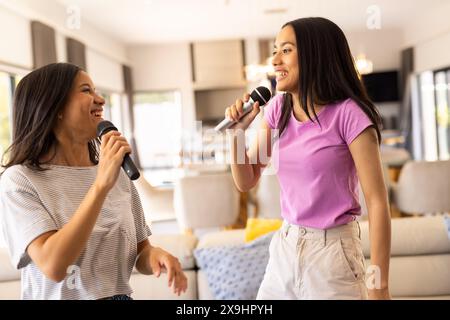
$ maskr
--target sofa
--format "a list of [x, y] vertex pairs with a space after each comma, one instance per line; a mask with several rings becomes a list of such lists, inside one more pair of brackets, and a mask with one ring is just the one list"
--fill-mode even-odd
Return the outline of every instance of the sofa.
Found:
[[[162, 274], [160, 278], [133, 273], [130, 281], [134, 292], [133, 299], [171, 299], [202, 300], [214, 298], [208, 282], [207, 271], [198, 268], [194, 255], [196, 249], [224, 246], [242, 246], [245, 241], [246, 229], [227, 229], [236, 219], [239, 209], [239, 197], [229, 173], [180, 178], [175, 187], [174, 198], [174, 205], [181, 230], [191, 230], [191, 232], [169, 235], [155, 234], [149, 239], [154, 245], [162, 247], [178, 257], [187, 276], [189, 285], [187, 292], [178, 297], [168, 288], [166, 275]], [[390, 287], [393, 298], [398, 299], [450, 299], [450, 241], [443, 215], [392, 219], [392, 243], [390, 273]], [[258, 188], [251, 193], [257, 209], [258, 217], [269, 218], [279, 217], [279, 201], [278, 194], [279, 188], [276, 176], [270, 175], [262, 175]], [[5, 249], [0, 247], [0, 299], [18, 299], [20, 295], [20, 273], [11, 266]], [[370, 251], [368, 223], [363, 216], [360, 222], [363, 250], [369, 266]], [[147, 197], [142, 189], [138, 188], [141, 197]]]

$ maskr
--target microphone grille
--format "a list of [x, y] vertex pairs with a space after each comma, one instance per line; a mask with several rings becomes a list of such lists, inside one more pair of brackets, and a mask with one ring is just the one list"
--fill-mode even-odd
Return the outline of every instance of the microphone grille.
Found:
[[258, 101], [260, 106], [262, 106], [266, 104], [270, 99], [272, 95], [269, 89], [263, 86], [259, 86], [261, 87], [257, 87], [251, 94], [251, 97], [254, 102]]
[[114, 125], [112, 122], [105, 120], [99, 123], [97, 127], [97, 136], [100, 137], [108, 132], [113, 130], [118, 131], [118, 130]]

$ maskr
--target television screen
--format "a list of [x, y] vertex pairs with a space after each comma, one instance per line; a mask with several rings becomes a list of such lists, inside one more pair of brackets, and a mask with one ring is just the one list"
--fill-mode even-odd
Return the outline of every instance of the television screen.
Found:
[[389, 71], [387, 72], [379, 72], [363, 75], [362, 78], [364, 84], [367, 90], [369, 96], [373, 102], [380, 102], [397, 101], [399, 100], [398, 83], [398, 71]]

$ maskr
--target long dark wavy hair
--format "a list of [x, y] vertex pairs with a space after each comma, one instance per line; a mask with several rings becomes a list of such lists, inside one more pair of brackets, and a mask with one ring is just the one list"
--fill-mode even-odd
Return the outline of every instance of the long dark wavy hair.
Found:
[[[347, 40], [342, 30], [334, 23], [328, 19], [317, 17], [311, 17], [294, 20], [285, 24], [283, 28], [289, 25], [293, 27], [296, 36], [299, 71], [299, 95], [300, 105], [310, 120], [314, 121], [311, 116], [309, 110], [313, 111], [314, 119], [318, 121], [317, 115], [314, 109], [314, 105], [324, 105], [352, 98], [371, 120], [376, 130], [379, 142], [381, 142], [381, 118], [379, 113], [369, 97], [356, 69]], [[286, 93], [278, 126], [280, 137], [286, 127], [293, 110], [293, 100], [290, 93]]]
[[[43, 156], [48, 154], [57, 142], [54, 131], [58, 115], [62, 112], [66, 105], [76, 77], [82, 69], [74, 65], [66, 63], [57, 63], [45, 66], [30, 73], [20, 81], [15, 92], [13, 107], [13, 129], [12, 144], [6, 151], [2, 160], [2, 168], [6, 169], [15, 165], [24, 165], [36, 170], [44, 170], [41, 165], [45, 164], [42, 160]], [[98, 142], [94, 140], [88, 143], [90, 160], [94, 163], [98, 163]], [[7, 159], [5, 164], [3, 159]]]

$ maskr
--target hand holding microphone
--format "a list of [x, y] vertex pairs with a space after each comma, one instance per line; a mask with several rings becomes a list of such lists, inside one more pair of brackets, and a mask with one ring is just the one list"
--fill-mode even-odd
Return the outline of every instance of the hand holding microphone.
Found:
[[229, 128], [236, 129], [247, 129], [248, 127], [255, 118], [260, 111], [260, 106], [264, 106], [271, 98], [271, 94], [270, 90], [262, 86], [255, 89], [251, 94], [245, 94], [242, 100], [240, 99], [236, 100], [235, 104], [226, 109], [225, 114], [225, 118], [220, 124], [216, 126], [215, 131], [222, 131]]
[[132, 152], [131, 147], [125, 138], [118, 132], [116, 127], [110, 121], [103, 121], [98, 124], [97, 131], [97, 136], [102, 138], [99, 160], [99, 168], [97, 177], [97, 181], [100, 185], [108, 190], [112, 188], [117, 180], [121, 165], [131, 180], [136, 180], [140, 175], [138, 170], [129, 156]]

